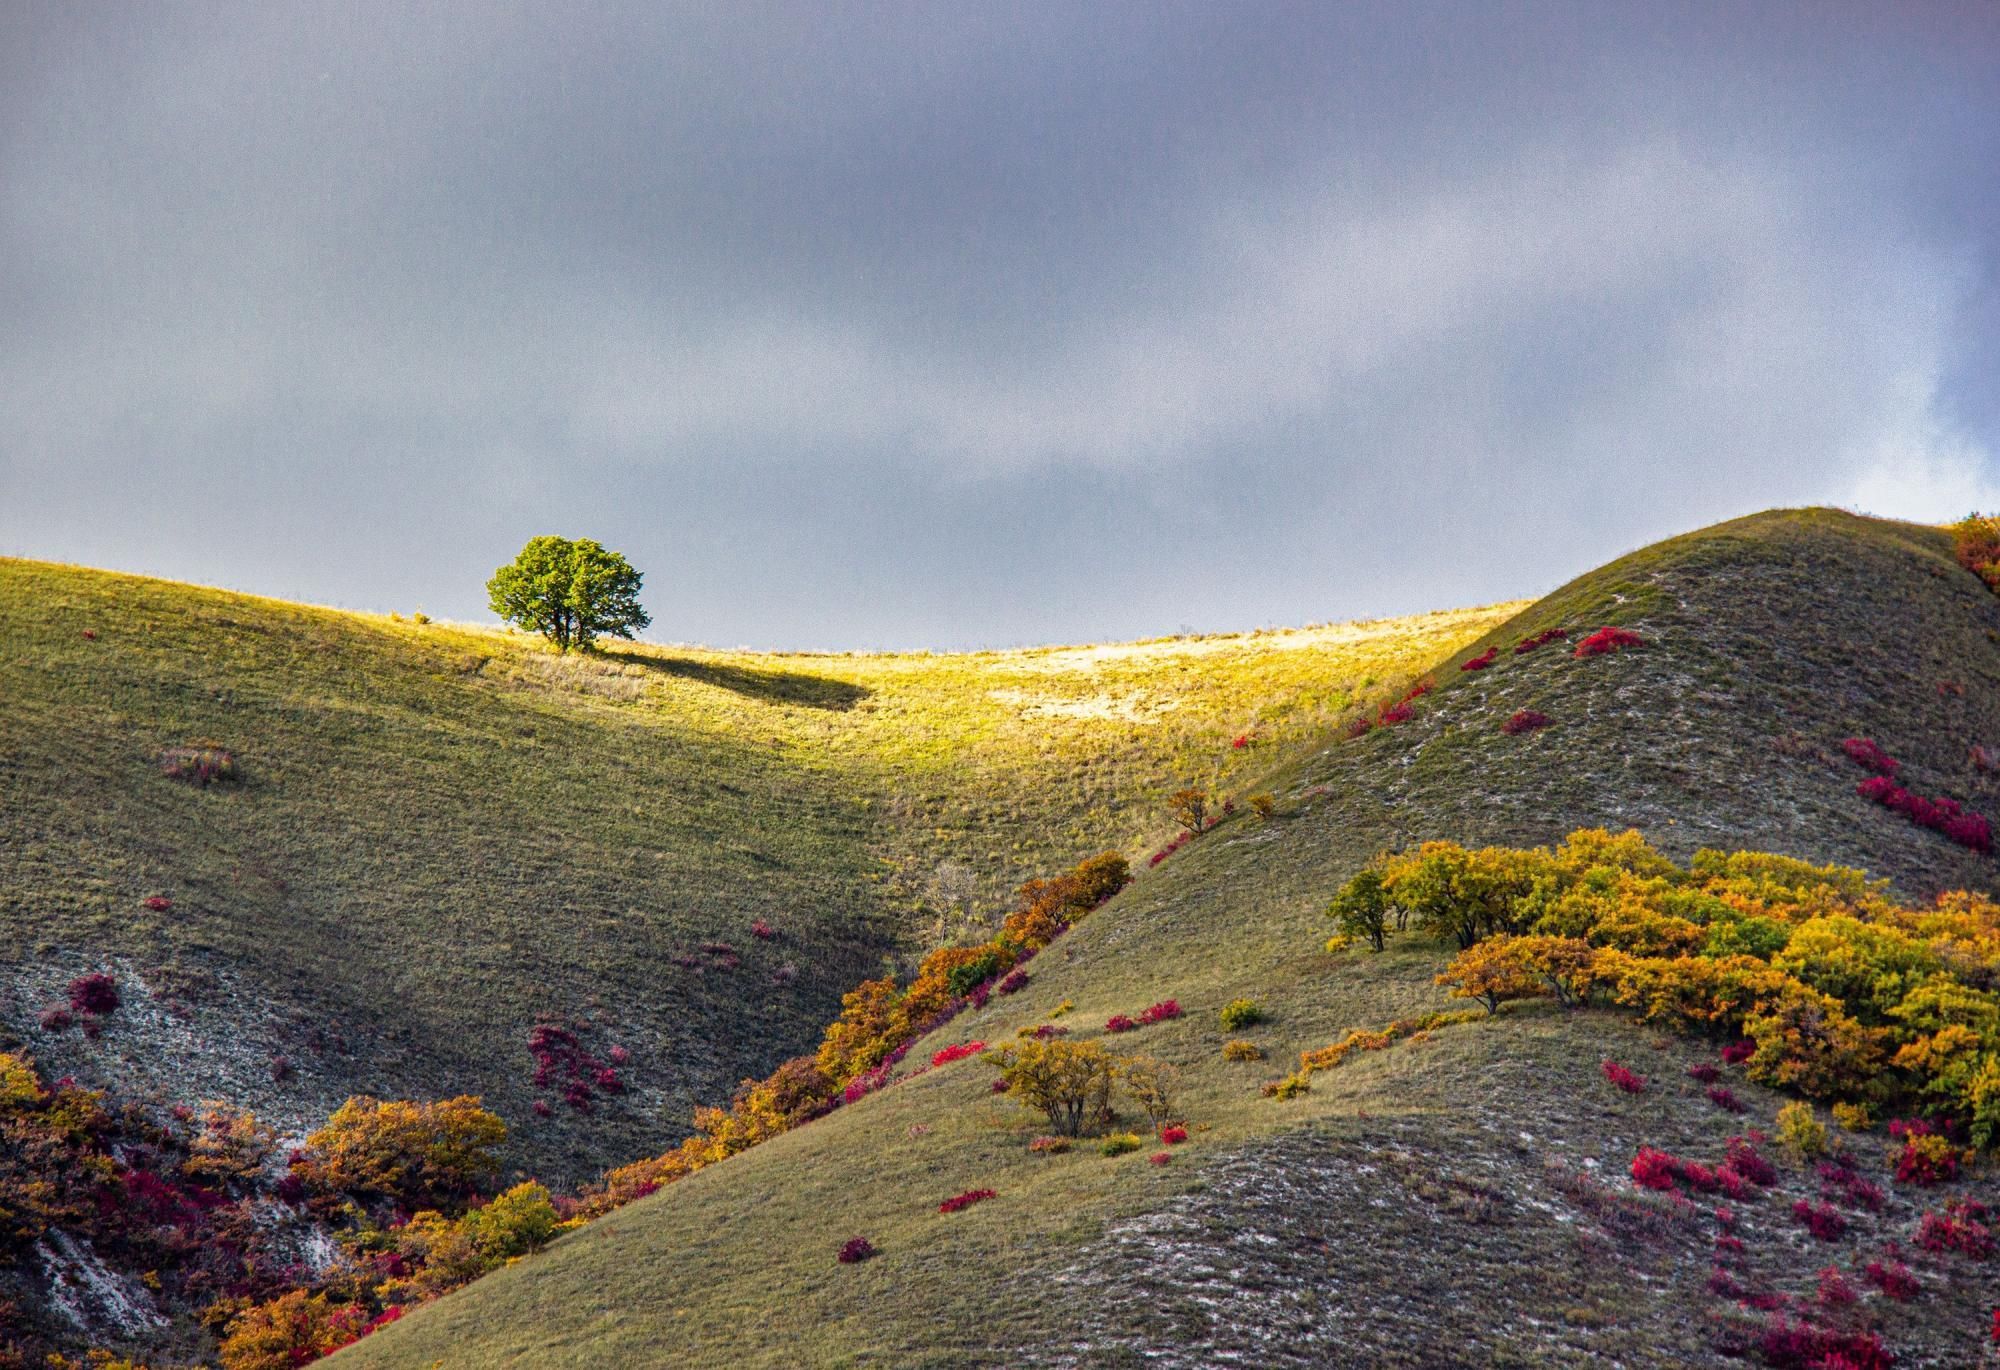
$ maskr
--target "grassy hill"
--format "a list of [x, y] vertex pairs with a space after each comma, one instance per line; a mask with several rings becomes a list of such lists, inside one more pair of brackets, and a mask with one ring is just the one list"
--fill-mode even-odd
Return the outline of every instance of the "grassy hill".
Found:
[[[635, 645], [564, 659], [509, 633], [346, 613], [71, 567], [0, 559], [0, 1022], [45, 1068], [165, 1102], [225, 1095], [292, 1130], [311, 1126], [353, 1090], [402, 1097], [481, 1093], [513, 1128], [513, 1159], [558, 1183], [658, 1148], [685, 1127], [690, 1110], [811, 1043], [853, 983], [914, 948], [943, 913], [991, 915], [1016, 883], [1109, 845], [1136, 850], [1169, 830], [1159, 797], [1185, 782], [1228, 790], [1351, 706], [1492, 627], [1510, 606], [1384, 622], [1098, 647], [953, 655], [769, 655]], [[591, 1052], [625, 1051], [627, 1094], [598, 1096], [585, 1116], [534, 1086], [528, 1036], [542, 1017], [567, 1023]], [[118, 974], [126, 1001], [96, 1040], [35, 1025], [71, 977], [103, 966]], [[196, 788], [161, 775], [164, 750], [206, 739], [239, 757], [242, 783]]]
[[[1747, 1117], [1719, 1112], [1682, 1070], [1705, 1053], [1611, 1013], [1518, 1012], [1361, 1057], [1289, 1102], [1260, 1097], [1258, 1083], [1350, 1030], [1448, 1004], [1432, 979], [1445, 953], [1408, 942], [1380, 956], [1325, 952], [1327, 897], [1377, 850], [1427, 839], [1541, 844], [1583, 825], [1633, 826], [1678, 858], [1702, 846], [1764, 849], [1870, 868], [1912, 898], [1950, 887], [1996, 888], [1995, 865], [1860, 798], [1841, 739], [1869, 735], [1901, 759], [1910, 785], [1995, 809], [2000, 787], [1970, 760], [1973, 743], [2000, 741], [2000, 605], [1933, 530], [1811, 510], [1760, 515], [1656, 545], [1586, 576], [1436, 660], [1436, 686], [1405, 723], [1346, 740], [1337, 729], [1251, 785], [1279, 793], [1274, 819], [1233, 818], [1148, 873], [1037, 959], [1029, 988], [959, 1018], [910, 1060], [952, 1040], [1005, 1040], [1059, 1012], [1086, 1038], [1109, 1018], [1173, 996], [1187, 1014], [1116, 1042], [1181, 1065], [1194, 1137], [1161, 1167], [1136, 1154], [1031, 1156], [1035, 1121], [988, 1087], [993, 1071], [970, 1060], [925, 1072], [646, 1197], [339, 1353], [338, 1365], [1301, 1365], [1719, 1364], [1706, 1231], [1599, 1223], [1591, 1206], [1641, 1141], [1707, 1156], [1748, 1123], [1771, 1128], [1779, 1097], [1738, 1081]], [[1987, 1286], [1944, 1263], [1919, 1264], [1923, 1301], [1866, 1304], [1908, 1363], [1970, 1364], [1989, 1318]], [[1813, 1182], [1799, 1171], [1741, 1220], [1746, 1241], [1788, 1292], [1810, 1291], [1815, 1266], [1908, 1230], [1915, 1210], [1900, 1192], [1837, 1249], [1817, 1250], [1784, 1215]], [[1514, 643], [1551, 626], [1634, 629], [1645, 646], [1581, 661], [1562, 646], [1516, 656]], [[1239, 996], [1260, 1001], [1270, 1021], [1250, 1032], [1267, 1061], [1224, 1061], [1217, 1010]], [[1643, 1097], [1612, 1092], [1597, 1075], [1606, 1056], [1634, 1063], [1659, 1084]], [[1498, 725], [1523, 708], [1546, 714], [1548, 727], [1513, 737]], [[995, 1199], [944, 1217], [941, 1198], [990, 1187]], [[882, 1253], [851, 1267], [832, 1258], [856, 1234]], [[1884, 1141], [1875, 1132], [1854, 1143], [1877, 1173]], [[1489, 645], [1500, 649], [1490, 670], [1457, 669]]]

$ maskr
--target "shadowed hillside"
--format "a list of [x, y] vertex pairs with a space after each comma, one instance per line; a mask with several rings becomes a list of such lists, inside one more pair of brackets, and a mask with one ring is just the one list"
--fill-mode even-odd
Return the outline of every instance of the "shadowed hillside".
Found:
[[[1360, 695], [1485, 631], [1505, 610], [1469, 611], [1382, 623], [1104, 647], [954, 655], [769, 655], [631, 645], [567, 659], [506, 633], [357, 615], [76, 568], [5, 559], [0, 572], [0, 906], [7, 930], [0, 1021], [44, 1068], [162, 1104], [225, 1095], [294, 1134], [314, 1125], [353, 1090], [414, 1098], [480, 1093], [512, 1129], [511, 1158], [554, 1182], [574, 1182], [677, 1136], [692, 1110], [811, 1043], [853, 983], [920, 945], [927, 924], [991, 915], [1016, 884], [1106, 845], [1135, 845], [1168, 830], [1159, 797], [1184, 782], [1224, 786], [1323, 727]], [[563, 1024], [600, 1063], [620, 1052], [621, 1087], [565, 1104], [566, 1078], [537, 1087], [529, 1037], [542, 1019]], [[37, 1026], [72, 977], [101, 968], [116, 974], [126, 1002], [95, 1037]], [[198, 787], [161, 774], [163, 752], [207, 741], [236, 756], [241, 781]]]
[[[1843, 739], [1869, 736], [1901, 761], [1904, 784], [1993, 812], [2000, 787], [1971, 761], [1973, 744], [2000, 741], [2000, 601], [1957, 563], [1939, 531], [1809, 510], [1759, 515], [1648, 548], [1570, 584], [1445, 660], [1404, 721], [1325, 743], [1260, 783], [1280, 796], [1269, 822], [1239, 814], [1183, 848], [1037, 958], [1027, 987], [962, 1017], [911, 1053], [904, 1081], [669, 1186], [340, 1352], [342, 1365], [516, 1364], [1319, 1365], [1346, 1359], [1407, 1366], [1726, 1362], [1706, 1232], [1624, 1200], [1623, 1171], [1642, 1142], [1709, 1157], [1749, 1124], [1770, 1129], [1782, 1097], [1735, 1078], [1746, 1115], [1722, 1112], [1684, 1072], [1713, 1051], [1611, 1013], [1524, 1010], [1364, 1055], [1288, 1101], [1262, 1097], [1258, 1084], [1352, 1030], [1455, 1005], [1432, 981], [1447, 953], [1406, 939], [1380, 955], [1325, 951], [1327, 899], [1377, 851], [1425, 840], [1545, 844], [1580, 826], [1633, 827], [1680, 859], [1699, 847], [1756, 848], [1877, 871], [1913, 900], [1951, 886], [1995, 890], [1995, 864], [1860, 797]], [[1172, 998], [1186, 1013], [1109, 1044], [1181, 1066], [1191, 1139], [1159, 1165], [1082, 1144], [1059, 1156], [1030, 1154], [1037, 1120], [990, 1088], [993, 1070], [970, 1061], [910, 1072], [945, 1042], [1013, 1040], [1019, 1028], [1059, 1022], [1092, 1039], [1109, 1019]], [[1745, 1239], [1788, 1297], [1809, 1299], [1814, 1267], [1912, 1230], [1918, 1202], [1899, 1189], [1838, 1248], [1819, 1249], [1785, 1214], [1814, 1195], [1809, 1172], [1789, 1171], [1741, 1219]], [[1970, 1364], [1987, 1319], [1984, 1281], [1942, 1259], [1917, 1264], [1923, 1302], [1864, 1304], [1907, 1363]], [[1579, 659], [1571, 639], [1519, 654], [1515, 643], [1556, 627], [1587, 632], [1608, 623], [1638, 634], [1644, 645]], [[1631, 1062], [1657, 1083], [1645, 1096], [1618, 1094], [1598, 1074], [1605, 1057]], [[1238, 997], [1260, 1002], [1265, 1023], [1225, 1035], [1216, 1014]], [[1878, 1130], [1851, 1143], [1878, 1176], [1887, 1144]], [[1226, 1035], [1249, 1037], [1266, 1060], [1223, 1060]], [[943, 1216], [940, 1199], [988, 1187], [994, 1198]], [[863, 1235], [881, 1254], [840, 1266], [833, 1253]], [[1545, 715], [1547, 727], [1511, 734], [1500, 726], [1523, 709]], [[1486, 670], [1458, 669], [1490, 645], [1499, 648]]]

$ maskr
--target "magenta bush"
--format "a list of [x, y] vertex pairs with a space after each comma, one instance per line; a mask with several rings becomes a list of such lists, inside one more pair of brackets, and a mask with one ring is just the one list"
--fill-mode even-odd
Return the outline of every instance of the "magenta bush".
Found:
[[1515, 654], [1526, 654], [1559, 640], [1567, 639], [1569, 632], [1568, 628], [1558, 627], [1545, 630], [1538, 634], [1522, 639], [1513, 649]]
[[1907, 1265], [1893, 1257], [1885, 1262], [1880, 1260], [1872, 1261], [1865, 1267], [1864, 1276], [1866, 1281], [1897, 1302], [1908, 1302], [1920, 1292], [1920, 1286]]
[[100, 1016], [116, 1011], [122, 1003], [115, 978], [105, 973], [92, 973], [70, 980], [67, 989], [69, 1005], [76, 1012]]
[[857, 1236], [844, 1243], [839, 1250], [837, 1258], [841, 1264], [852, 1264], [864, 1261], [877, 1254], [877, 1250], [867, 1238]]
[[1538, 730], [1549, 725], [1551, 720], [1547, 715], [1533, 709], [1522, 709], [1509, 717], [1502, 725], [1501, 729], [1505, 735], [1517, 736]]
[[1002, 995], [1007, 995], [1017, 992], [1028, 984], [1030, 980], [1028, 973], [1021, 969], [1014, 969], [1000, 979], [996, 987], [996, 992]]
[[1601, 1063], [1601, 1070], [1606, 1080], [1622, 1091], [1633, 1094], [1644, 1093], [1646, 1086], [1646, 1080], [1618, 1062], [1607, 1059]]
[[1883, 750], [1872, 738], [1848, 738], [1842, 742], [1842, 749], [1848, 757], [1863, 768], [1882, 776], [1892, 776], [1897, 773], [1900, 763]]
[[1995, 1239], [1991, 1226], [1988, 1207], [1981, 1203], [1958, 1199], [1949, 1202], [1943, 1212], [1927, 1212], [1923, 1215], [1916, 1240], [1919, 1246], [1934, 1253], [1956, 1252], [1977, 1260], [1988, 1260], [1995, 1252]]
[[987, 1044], [982, 1040], [950, 1045], [934, 1053], [931, 1062], [933, 1067], [942, 1066], [984, 1052]]
[[955, 1213], [996, 1196], [996, 1191], [989, 1189], [968, 1190], [939, 1203], [939, 1212], [945, 1214]]
[[1605, 626], [1581, 640], [1572, 654], [1577, 659], [1618, 652], [1623, 649], [1641, 647], [1645, 642], [1638, 634], [1624, 628]]
[[1835, 1241], [1845, 1234], [1847, 1223], [1845, 1217], [1830, 1205], [1823, 1202], [1815, 1203], [1801, 1199], [1794, 1202], [1791, 1211], [1794, 1219], [1806, 1227], [1816, 1239], [1823, 1241]]
[[1756, 1045], [1752, 1040], [1746, 1038], [1731, 1042], [1722, 1049], [1720, 1055], [1725, 1064], [1736, 1065], [1748, 1060], [1755, 1053]]
[[1462, 663], [1460, 669], [1465, 672], [1474, 672], [1483, 671], [1491, 667], [1494, 663], [1499, 651], [1497, 645], [1488, 648], [1485, 652]]
[[1748, 1109], [1727, 1086], [1715, 1086], [1707, 1089], [1707, 1096], [1712, 1103], [1728, 1112], [1741, 1114]]
[[768, 941], [777, 939], [779, 934], [766, 920], [759, 918], [753, 921], [751, 928], [752, 935], [759, 940]]

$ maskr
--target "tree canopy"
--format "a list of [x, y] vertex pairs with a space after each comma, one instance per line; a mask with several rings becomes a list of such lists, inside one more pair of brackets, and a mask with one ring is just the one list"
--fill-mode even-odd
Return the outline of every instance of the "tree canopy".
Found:
[[545, 636], [561, 651], [588, 646], [599, 634], [629, 638], [652, 622], [637, 600], [643, 577], [621, 554], [607, 550], [594, 540], [541, 536], [531, 539], [512, 562], [498, 569], [487, 585], [492, 610], [503, 619]]

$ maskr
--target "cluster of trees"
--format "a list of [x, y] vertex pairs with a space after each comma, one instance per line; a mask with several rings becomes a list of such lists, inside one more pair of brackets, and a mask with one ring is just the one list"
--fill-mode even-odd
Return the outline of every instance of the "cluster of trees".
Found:
[[1963, 1125], [1977, 1147], [2000, 1144], [2000, 903], [1971, 891], [1948, 892], [1922, 908], [1898, 903], [1861, 871], [1758, 853], [1701, 851], [1682, 869], [1633, 833], [1585, 830], [1552, 849], [1468, 848], [1438, 841], [1379, 859], [1344, 886], [1329, 908], [1344, 937], [1380, 948], [1388, 936], [1405, 931], [1455, 946], [1459, 953], [1438, 980], [1493, 1012], [1509, 1000], [1548, 996], [1573, 1007], [1603, 1001], [1634, 1010], [1647, 1022], [1751, 1043], [1746, 1070], [1759, 1082], [1878, 1111], [1910, 1110]]
[[1970, 515], [1952, 527], [1958, 558], [1965, 567], [1981, 577], [1995, 592], [2000, 592], [2000, 516]]
[[991, 986], [1121, 889], [1131, 879], [1126, 859], [1115, 851], [1089, 858], [1058, 877], [1030, 881], [1020, 889], [1018, 905], [992, 940], [974, 945], [943, 947], [927, 955], [909, 985], [899, 987], [892, 976], [866, 981], [844, 997], [841, 1015], [827, 1028], [817, 1052], [785, 1062], [765, 1080], [743, 1082], [729, 1108], [697, 1108], [694, 1133], [672, 1151], [607, 1172], [603, 1185], [583, 1198], [581, 1212], [593, 1217], [818, 1117], [877, 1083], [916, 1039], [947, 1020], [967, 1002], [981, 1000]]
[[[196, 1320], [219, 1340], [218, 1354], [227, 1370], [274, 1370], [296, 1366], [367, 1334], [408, 1305], [451, 1289], [548, 1240], [563, 1222], [547, 1190], [529, 1183], [482, 1203], [507, 1133], [501, 1121], [470, 1096], [429, 1103], [351, 1098], [295, 1152], [281, 1160], [275, 1131], [247, 1112], [221, 1102], [173, 1109], [164, 1121], [64, 1080], [46, 1083], [27, 1057], [0, 1052], [0, 1264], [16, 1263], [53, 1232], [80, 1239], [113, 1268], [144, 1273], [161, 1309]], [[292, 1244], [304, 1223], [315, 1220], [333, 1230], [346, 1258], [301, 1289]], [[37, 1364], [63, 1351], [24, 1333], [0, 1335], [0, 1364]]]

